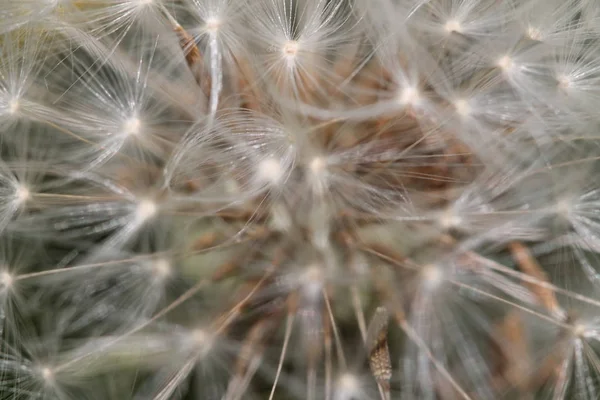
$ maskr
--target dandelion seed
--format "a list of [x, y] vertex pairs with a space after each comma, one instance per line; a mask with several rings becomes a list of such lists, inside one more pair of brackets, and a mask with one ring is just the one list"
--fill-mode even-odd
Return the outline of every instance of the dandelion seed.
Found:
[[402, 90], [398, 99], [401, 105], [418, 105], [420, 101], [420, 95], [418, 89], [414, 87], [407, 87]]
[[133, 117], [127, 120], [126, 120], [123, 126], [123, 130], [126, 135], [138, 135], [140, 132], [141, 122], [139, 118]]
[[211, 17], [206, 20], [206, 30], [211, 33], [213, 34], [217, 32], [221, 25], [221, 21], [217, 18]]
[[296, 41], [289, 41], [284, 44], [284, 45], [282, 49], [283, 55], [289, 59], [290, 63], [296, 57], [299, 50], [299, 43]]
[[[240, 30], [243, 25], [243, 3], [230, 0], [191, 0], [190, 9], [184, 7], [184, 12], [189, 12], [191, 18], [189, 22], [183, 22], [184, 28], [175, 28], [179, 32], [185, 28], [184, 35], [190, 36], [182, 41], [184, 52], [197, 81], [204, 92], [208, 97], [208, 108], [210, 115], [214, 117], [220, 102], [225, 83], [225, 78], [229, 73], [236, 77], [243, 69], [245, 73], [249, 73], [248, 69], [244, 67], [245, 63], [244, 59], [247, 55]], [[246, 75], [245, 79], [240, 79], [239, 84], [245, 85], [250, 77]]]
[[278, 184], [283, 177], [285, 172], [280, 163], [276, 159], [272, 158], [268, 158], [261, 161], [259, 164], [257, 169], [258, 179], [267, 182], [271, 184]]
[[48, 384], [52, 384], [54, 381], [54, 373], [52, 369], [48, 367], [40, 367], [40, 373], [43, 380]]
[[309, 166], [311, 172], [315, 175], [321, 175], [326, 168], [327, 164], [326, 165], [326, 160], [320, 157], [317, 157], [310, 161]]
[[583, 338], [585, 335], [588, 329], [587, 328], [584, 324], [575, 324], [573, 327], [572, 331], [574, 336], [579, 338]]
[[464, 117], [468, 116], [471, 112], [471, 108], [468, 101], [464, 99], [457, 99], [454, 103], [457, 112], [460, 116]]
[[333, 400], [348, 400], [356, 398], [358, 399], [362, 399], [364, 395], [360, 380], [357, 376], [349, 373], [344, 373], [335, 381]]
[[18, 205], [21, 205], [27, 202], [31, 197], [31, 193], [28, 187], [27, 187], [23, 185], [19, 185], [16, 189], [15, 191], [15, 195], [16, 201]]
[[497, 60], [497, 65], [505, 72], [509, 72], [514, 66], [514, 62], [513, 60], [510, 56], [506, 55]]
[[359, 382], [357, 378], [353, 375], [349, 374], [344, 374], [338, 379], [338, 383], [337, 387], [341, 390], [345, 392], [345, 391], [349, 391], [351, 393], [355, 391], [359, 388]]
[[530, 39], [540, 41], [543, 39], [543, 35], [540, 29], [533, 27], [529, 26], [527, 30], [527, 35]]
[[368, 347], [370, 368], [377, 382], [386, 394], [385, 398], [389, 398], [389, 385], [392, 374], [392, 370], [387, 339], [388, 321], [389, 317], [386, 309], [382, 307], [378, 307], [369, 326], [366, 341]]
[[570, 88], [572, 85], [572, 81], [568, 76], [564, 75], [561, 75], [557, 77], [557, 81], [559, 85], [560, 88], [565, 89], [565, 90]]
[[459, 227], [463, 221], [461, 217], [457, 214], [455, 210], [449, 209], [441, 214], [439, 219], [439, 223], [442, 228], [446, 230], [453, 229]]
[[194, 345], [194, 350], [199, 352], [201, 356], [206, 356], [211, 349], [213, 344], [213, 337], [210, 333], [203, 329], [199, 328], [192, 330], [191, 335], [192, 341]]
[[11, 99], [9, 102], [9, 113], [14, 115], [15, 114], [19, 111], [20, 105], [19, 100], [17, 99]]
[[127, 34], [140, 29], [145, 24], [158, 20], [163, 0], [91, 0], [92, 4], [96, 3], [96, 7], [92, 7], [84, 8], [80, 11], [86, 20], [95, 22], [92, 32], [95, 37], [102, 38], [113, 35], [113, 46], [119, 45]]
[[321, 297], [322, 290], [324, 283], [324, 272], [320, 266], [316, 265], [310, 265], [303, 273], [301, 278], [302, 286], [302, 290], [306, 297], [312, 301], [315, 301]]
[[[150, 157], [165, 157], [170, 142], [179, 135], [183, 135], [185, 127], [181, 124], [174, 121], [170, 124], [170, 118], [182, 110], [173, 102], [168, 101], [150, 79], [154, 68], [158, 68], [159, 38], [151, 43], [143, 43], [125, 54], [110, 57], [113, 51], [101, 42], [86, 34], [75, 31], [71, 40], [82, 43], [78, 51], [60, 62], [56, 68], [65, 74], [77, 74], [77, 79], [64, 88], [57, 102], [66, 110], [57, 122], [61, 142], [65, 143], [64, 153], [70, 153], [70, 161], [83, 163], [87, 170], [97, 169], [109, 162], [118, 154], [124, 154], [135, 159], [144, 159]], [[85, 102], [79, 101], [80, 96], [91, 94], [90, 100]], [[109, 61], [104, 62], [97, 68], [98, 61], [107, 57]], [[90, 69], [98, 69], [92, 75]], [[66, 52], [70, 50], [60, 49]]]
[[569, 216], [571, 215], [573, 206], [572, 201], [570, 198], [561, 198], [556, 202], [555, 209], [556, 214], [567, 220], [569, 220]]
[[424, 266], [422, 272], [422, 276], [423, 282], [426, 288], [430, 289], [434, 289], [438, 287], [443, 281], [443, 272], [439, 266], [431, 264], [433, 265], [428, 265]]
[[[351, 22], [352, 16], [339, 0], [328, 2], [313, 0], [295, 3], [284, 0], [259, 0], [252, 9], [253, 27], [248, 33], [264, 55], [260, 60], [259, 72], [262, 80], [267, 83], [274, 93], [296, 99], [304, 99], [327, 96], [327, 89], [341, 80], [331, 67], [331, 57], [344, 56], [344, 50], [349, 44], [355, 34], [355, 27]], [[356, 61], [349, 59], [349, 64]]]
[[165, 259], [159, 259], [154, 262], [154, 273], [157, 278], [162, 280], [163, 279], [167, 278], [172, 275], [172, 270], [171, 265], [169, 261]]
[[13, 277], [9, 272], [5, 271], [4, 271], [0, 273], [0, 287], [4, 290], [8, 289], [12, 286], [14, 278]]
[[445, 30], [450, 33], [455, 32], [461, 33], [462, 31], [462, 27], [459, 21], [455, 20], [448, 20], [444, 26]]
[[141, 223], [145, 222], [154, 217], [157, 213], [158, 207], [156, 203], [147, 199], [143, 199], [145, 200], [140, 201], [137, 207], [136, 212], [136, 220]]

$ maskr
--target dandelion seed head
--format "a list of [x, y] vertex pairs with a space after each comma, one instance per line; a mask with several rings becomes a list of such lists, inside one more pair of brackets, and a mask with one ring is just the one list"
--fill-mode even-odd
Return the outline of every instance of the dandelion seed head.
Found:
[[449, 33], [458, 32], [456, 33], [461, 33], [462, 31], [462, 27], [459, 21], [458, 21], [454, 19], [447, 21], [445, 25], [444, 24], [444, 29]]
[[[0, 303], [0, 331], [18, 328], [20, 315], [35, 318], [33, 334], [19, 328], [19, 346], [6, 346], [0, 359], [8, 373], [1, 390], [26, 396], [31, 377], [37, 396], [64, 394], [74, 382], [74, 396], [105, 398], [111, 388], [130, 388], [130, 398], [169, 398], [193, 395], [233, 399], [265, 396], [252, 392], [273, 369], [270, 346], [280, 347], [284, 379], [270, 383], [278, 399], [300, 392], [316, 399], [324, 383], [332, 400], [372, 398], [381, 377], [383, 334], [402, 334], [411, 345], [386, 349], [397, 362], [401, 392], [432, 397], [441, 392], [490, 399], [526, 384], [528, 392], [541, 375], [512, 377], [532, 373], [537, 352], [557, 337], [537, 334], [541, 323], [564, 327], [576, 350], [559, 392], [553, 375], [554, 397], [597, 397], [600, 371], [575, 358], [596, 357], [582, 342], [597, 337], [597, 311], [580, 320], [560, 318], [574, 300], [596, 306], [600, 222], [596, 219], [597, 130], [598, 30], [592, 24], [598, 14], [597, 1], [524, 0], [524, 6], [494, 0], [421, 2], [419, 8], [392, 0], [374, 6], [368, 1], [108, 0], [104, 1], [16, 0], [7, 7], [13, 21], [0, 22], [3, 159], [0, 168], [6, 196], [0, 227], [16, 239], [4, 248], [8, 264], [0, 266]], [[352, 336], [367, 338], [372, 377], [337, 362], [328, 376], [328, 357], [318, 358], [320, 346], [292, 349], [293, 363], [286, 352], [294, 320], [276, 317], [292, 292], [300, 296], [302, 325], [315, 338], [334, 320], [340, 356], [353, 353]], [[505, 352], [508, 369], [498, 380], [486, 348], [505, 338], [535, 357], [518, 364]], [[365, 312], [406, 291], [410, 298], [394, 316], [404, 333], [389, 331], [377, 312], [368, 330]], [[32, 314], [17, 295], [28, 280], [43, 291]], [[204, 361], [223, 350], [227, 369], [204, 375]], [[129, 373], [106, 373], [120, 365], [127, 370], [148, 370], [142, 385]], [[411, 279], [394, 279], [395, 267], [403, 257]], [[539, 314], [538, 304], [552, 315], [530, 323], [520, 316]], [[343, 274], [360, 279], [360, 287], [330, 284], [345, 282]], [[569, 279], [563, 280], [563, 254], [568, 254]], [[30, 237], [24, 252], [10, 250]], [[150, 184], [169, 198], [145, 191]], [[570, 163], [584, 157], [589, 169]], [[324, 297], [330, 314], [322, 321]], [[266, 56], [253, 57], [262, 48]]]

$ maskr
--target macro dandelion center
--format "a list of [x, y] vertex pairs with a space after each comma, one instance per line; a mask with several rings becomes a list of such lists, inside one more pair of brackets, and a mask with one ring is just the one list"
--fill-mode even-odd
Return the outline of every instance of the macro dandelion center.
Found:
[[596, 0], [0, 0], [0, 400], [484, 400], [507, 399], [592, 400], [600, 398], [600, 3]]

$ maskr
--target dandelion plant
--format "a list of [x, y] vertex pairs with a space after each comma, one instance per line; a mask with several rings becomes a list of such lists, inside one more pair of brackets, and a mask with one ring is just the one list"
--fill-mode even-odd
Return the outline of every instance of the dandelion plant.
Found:
[[591, 400], [600, 398], [600, 5], [591, 0], [0, 0], [0, 400], [475, 400], [514, 399]]

